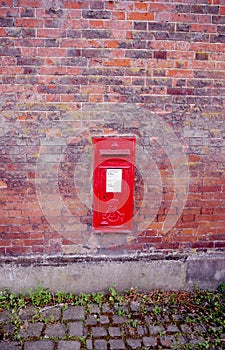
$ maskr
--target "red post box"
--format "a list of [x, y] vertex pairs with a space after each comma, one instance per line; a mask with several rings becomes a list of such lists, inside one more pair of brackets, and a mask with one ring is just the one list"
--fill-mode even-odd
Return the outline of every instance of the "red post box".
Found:
[[135, 137], [110, 137], [93, 137], [94, 151], [93, 187], [93, 225], [96, 232], [130, 232], [132, 228], [133, 205], [134, 189], [135, 155], [136, 145], [136, 141]]

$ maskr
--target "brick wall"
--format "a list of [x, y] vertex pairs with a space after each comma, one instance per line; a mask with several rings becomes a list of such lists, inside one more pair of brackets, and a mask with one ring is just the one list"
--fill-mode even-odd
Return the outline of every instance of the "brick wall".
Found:
[[[1, 77], [0, 172], [0, 255], [47, 254], [84, 254], [142, 252], [166, 252], [221, 251], [225, 245], [225, 130], [224, 126], [225, 64], [225, 0], [118, 1], [64, 0], [5, 0], [0, 2], [0, 69]], [[135, 184], [133, 231], [130, 235], [122, 234], [95, 235], [92, 226], [92, 135], [112, 135], [131, 134], [137, 137], [137, 158]]]

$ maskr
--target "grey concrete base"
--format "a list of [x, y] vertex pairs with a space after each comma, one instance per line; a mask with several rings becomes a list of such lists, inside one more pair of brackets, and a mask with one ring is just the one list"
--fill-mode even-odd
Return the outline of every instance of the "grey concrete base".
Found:
[[116, 257], [112, 258], [102, 257], [91, 257], [87, 258], [71, 257], [31, 257], [7, 259], [1, 259], [0, 264], [0, 290], [6, 287], [15, 292], [25, 292], [32, 288], [36, 288], [38, 284], [53, 291], [62, 291], [78, 293], [81, 292], [93, 292], [106, 290], [114, 284], [119, 292], [132, 287], [136, 287], [140, 290], [160, 289], [167, 290], [191, 290], [196, 286], [204, 289], [215, 290], [220, 283], [225, 281], [225, 254], [219, 254], [182, 256], [176, 257], [153, 257], [149, 256], [129, 257]]

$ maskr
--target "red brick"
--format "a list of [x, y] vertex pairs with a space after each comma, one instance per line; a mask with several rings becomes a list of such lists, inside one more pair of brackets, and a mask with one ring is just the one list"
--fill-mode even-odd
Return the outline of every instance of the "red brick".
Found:
[[53, 28], [47, 28], [49, 29], [45, 28], [47, 29], [37, 29], [37, 37], [40, 38], [53, 38], [60, 37], [61, 35], [61, 31], [62, 33], [61, 29]]
[[112, 14], [112, 19], [121, 20], [125, 20], [125, 12], [119, 11], [113, 11]]
[[104, 22], [101, 20], [89, 20], [89, 28], [97, 28], [99, 29], [104, 28]]
[[202, 249], [209, 248], [213, 248], [214, 246], [214, 242], [200, 241], [202, 242], [197, 242], [193, 243], [192, 247], [195, 248]]
[[4, 6], [7, 7], [11, 7], [13, 4], [13, 0], [4, 0]]
[[4, 239], [1, 239], [0, 242], [0, 247], [7, 247], [11, 246], [11, 241], [7, 239], [8, 240]]
[[192, 162], [198, 162], [202, 159], [201, 158], [199, 155], [191, 154], [193, 155], [189, 155], [189, 161]]
[[222, 186], [216, 185], [211, 185], [213, 186], [208, 185], [208, 186], [206, 185], [204, 186], [199, 186], [199, 192], [221, 192], [222, 188]]
[[172, 3], [160, 2], [156, 3], [152, 2], [150, 5], [150, 9], [154, 12], [156, 11], [157, 12], [166, 12], [171, 13], [169, 12], [174, 12], [175, 8], [175, 5], [171, 2]]
[[89, 5], [89, 1], [84, 1], [80, 2], [68, 0], [64, 0], [64, 4], [65, 8], [72, 9], [81, 9], [79, 8], [83, 9], [88, 8]]
[[149, 229], [147, 230], [143, 233], [146, 237], [151, 236], [155, 237], [156, 235], [157, 237], [157, 231], [155, 230]]
[[220, 6], [220, 15], [225, 15], [225, 6]]
[[104, 99], [103, 95], [102, 95], [92, 94], [94, 95], [90, 95], [89, 98], [89, 102], [92, 103], [100, 103], [104, 101]]
[[193, 77], [193, 72], [192, 70], [182, 69], [172, 69], [174, 70], [169, 70], [168, 72], [168, 76], [170, 77], [191, 78]]
[[113, 59], [115, 60], [105, 61], [104, 64], [105, 66], [109, 66], [122, 67], [129, 67], [131, 66], [131, 62], [130, 59]]
[[195, 234], [195, 230], [194, 230], [191, 228], [184, 228], [182, 231], [183, 236], [188, 235], [194, 235]]
[[138, 11], [147, 11], [148, 7], [148, 4], [146, 3], [140, 2], [136, 2], [134, 5], [135, 9]]
[[215, 207], [214, 209], [212, 208], [207, 208], [203, 207], [201, 211], [202, 214], [211, 214], [215, 211]]
[[19, 5], [21, 7], [36, 8], [41, 8], [42, 6], [42, 1], [40, 0], [19, 0], [18, 6]]
[[201, 24], [192, 24], [190, 25], [191, 31], [201, 32], [210, 33], [216, 33], [217, 31], [217, 26], [215, 25], [205, 24], [207, 25]]
[[29, 18], [18, 18], [17, 20], [16, 18], [15, 24], [17, 27], [21, 27], [36, 28], [42, 28], [43, 26], [43, 20], [41, 19], [31, 18], [27, 19]]
[[30, 254], [32, 252], [31, 247], [19, 247], [13, 246], [15, 247], [6, 247], [5, 249], [6, 255], [10, 255], [14, 256], [12, 255], [18, 256], [16, 255]]
[[104, 42], [104, 46], [107, 48], [118, 48], [119, 43], [118, 40], [108, 40]]
[[177, 241], [176, 243], [172, 242], [164, 242], [157, 245], [158, 250], [159, 249], [166, 250], [175, 250], [179, 248], [179, 244]]
[[195, 243], [197, 239], [198, 238], [194, 235], [187, 235], [183, 236], [176, 236], [175, 240], [180, 243], [181, 242], [185, 242], [185, 243], [189, 242], [190, 243], [195, 244]]
[[146, 237], [138, 237], [138, 243], [142, 243], [143, 245], [143, 243], [147, 244], [156, 243], [160, 243], [162, 241], [162, 237], [153, 237], [150, 236]]
[[147, 21], [153, 21], [154, 19], [154, 14], [149, 12], [150, 13], [140, 12], [133, 12], [128, 15], [128, 20], [132, 20]]
[[39, 48], [38, 51], [38, 56], [41, 57], [65, 57], [66, 55], [67, 49], [61, 48]]
[[35, 255], [35, 253], [37, 254], [40, 253], [38, 254], [43, 253], [47, 253], [47, 251], [46, 246], [32, 246], [31, 249], [32, 247], [32, 251]]
[[195, 219], [195, 215], [183, 215], [182, 218], [183, 222], [193, 222]]

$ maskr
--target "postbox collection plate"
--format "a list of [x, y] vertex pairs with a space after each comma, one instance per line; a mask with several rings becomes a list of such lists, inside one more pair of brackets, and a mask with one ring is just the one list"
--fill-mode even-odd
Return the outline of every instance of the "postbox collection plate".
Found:
[[132, 228], [133, 204], [134, 190], [135, 154], [136, 144], [136, 137], [115, 137], [93, 137], [94, 153], [93, 184], [93, 226], [96, 232], [130, 232]]

